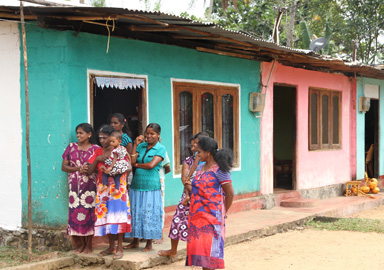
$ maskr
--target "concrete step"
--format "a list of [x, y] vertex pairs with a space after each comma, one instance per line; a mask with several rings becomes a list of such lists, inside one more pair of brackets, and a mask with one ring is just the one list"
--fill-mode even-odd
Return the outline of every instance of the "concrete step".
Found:
[[301, 193], [301, 192], [294, 190], [284, 190], [286, 191], [281, 191], [277, 193], [274, 193], [274, 196], [275, 206], [277, 206], [281, 205], [281, 202], [286, 200], [290, 200], [294, 199], [298, 200], [302, 198]]
[[303, 198], [297, 199], [296, 198], [292, 199], [282, 200], [280, 203], [281, 208], [282, 207], [301, 208], [310, 208], [315, 207], [319, 205], [319, 200], [313, 199], [301, 199]]

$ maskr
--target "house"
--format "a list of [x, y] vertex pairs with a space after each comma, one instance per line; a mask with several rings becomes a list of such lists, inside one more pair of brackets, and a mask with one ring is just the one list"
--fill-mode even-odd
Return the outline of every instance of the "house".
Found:
[[[356, 166], [360, 175], [356, 151], [356, 118], [360, 122], [356, 107], [356, 75], [381, 83], [384, 76], [384, 70], [372, 67], [346, 63], [335, 59], [325, 59], [313, 52], [291, 49], [235, 32], [223, 29], [213, 24], [196, 22], [169, 14], [112, 8], [68, 7], [30, 7], [25, 10], [27, 44], [30, 111], [30, 134], [32, 177], [32, 225], [47, 228], [64, 228], [67, 221], [67, 175], [61, 171], [62, 154], [68, 143], [76, 141], [75, 128], [78, 123], [89, 122], [97, 129], [113, 112], [121, 112], [127, 117], [133, 136], [141, 134], [148, 123], [157, 122], [162, 126], [161, 138], [169, 153], [173, 172], [166, 177], [166, 206], [176, 205], [181, 195], [180, 175], [181, 161], [187, 156], [190, 137], [199, 131], [206, 131], [219, 142], [219, 147], [232, 148], [236, 162], [232, 172], [235, 192], [240, 199], [275, 193], [273, 188], [282, 187], [286, 190], [305, 190], [333, 185], [341, 187], [342, 183], [356, 177]], [[27, 165], [25, 149], [25, 110], [23, 54], [19, 21], [19, 7], [2, 6], [0, 27], [1, 81], [7, 83], [2, 86], [1, 112], [3, 127], [0, 135], [5, 144], [7, 156], [0, 165], [4, 175], [0, 183], [8, 189], [2, 191], [0, 203], [8, 206], [0, 218], [0, 227], [15, 229], [25, 225], [27, 212]], [[250, 92], [266, 93], [265, 112], [253, 113], [249, 110]], [[320, 112], [328, 113], [328, 130], [319, 125], [324, 117]], [[328, 110], [320, 110], [320, 106], [328, 106]]]

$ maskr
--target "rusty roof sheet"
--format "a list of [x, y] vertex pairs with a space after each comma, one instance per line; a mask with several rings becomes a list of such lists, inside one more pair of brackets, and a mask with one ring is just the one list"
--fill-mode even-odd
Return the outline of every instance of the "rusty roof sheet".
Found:
[[[196, 21], [167, 13], [120, 8], [78, 7], [80, 6], [66, 7], [27, 6], [24, 10], [26, 20], [36, 20], [39, 26], [61, 30], [70, 30], [87, 32], [97, 34], [105, 33], [105, 24], [115, 21], [116, 29], [111, 35], [122, 37], [185, 47], [204, 52], [261, 61], [271, 61], [275, 59], [284, 65], [332, 73], [342, 73], [348, 76], [360, 76], [373, 78], [384, 79], [384, 70], [383, 65], [373, 66], [349, 62], [321, 55], [309, 50], [294, 49], [271, 42], [253, 37], [245, 33], [226, 29], [212, 23]], [[19, 6], [0, 6], [0, 18], [20, 20]]]

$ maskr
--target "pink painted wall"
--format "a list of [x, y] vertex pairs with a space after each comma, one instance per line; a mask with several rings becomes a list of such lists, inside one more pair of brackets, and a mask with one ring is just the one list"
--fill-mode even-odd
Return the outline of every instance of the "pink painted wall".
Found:
[[[343, 75], [336, 75], [284, 66], [276, 62], [267, 88], [263, 86], [263, 92], [267, 93], [264, 113], [261, 119], [261, 193], [265, 194], [269, 193], [273, 193], [273, 84], [284, 84], [296, 87], [297, 91], [297, 120], [296, 165], [296, 189], [306, 189], [319, 187], [333, 184], [342, 183], [351, 179], [352, 175], [350, 153], [351, 155], [351, 144], [350, 137], [353, 120], [351, 121], [351, 111], [350, 98], [354, 83], [347, 77]], [[308, 112], [309, 88], [312, 87], [342, 91], [342, 149], [336, 150], [328, 150], [308, 151]], [[266, 84], [270, 75], [272, 63], [262, 63], [262, 68], [261, 73], [262, 83]]]

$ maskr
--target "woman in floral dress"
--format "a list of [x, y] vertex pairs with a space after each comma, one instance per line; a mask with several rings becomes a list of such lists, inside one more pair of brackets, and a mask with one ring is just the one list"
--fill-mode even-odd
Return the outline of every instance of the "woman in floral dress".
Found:
[[96, 174], [86, 175], [88, 167], [86, 163], [96, 149], [101, 148], [95, 144], [94, 132], [91, 125], [87, 123], [83, 123], [76, 127], [76, 134], [78, 141], [77, 143], [70, 143], [62, 156], [63, 160], [62, 165], [62, 171], [67, 172], [68, 174], [69, 202], [69, 212], [67, 232], [75, 246], [75, 252], [80, 253], [90, 253], [92, 250], [92, 239], [94, 232], [95, 212]]
[[198, 166], [197, 171], [192, 183], [192, 189], [188, 225], [187, 255], [186, 266], [201, 266], [203, 270], [214, 269], [225, 269], [224, 262], [225, 218], [226, 218], [226, 213], [232, 204], [234, 193], [231, 180], [230, 170], [232, 166], [232, 155], [231, 151], [226, 149], [218, 150], [217, 142], [211, 138], [203, 138], [198, 141], [197, 150], [198, 152], [197, 157], [205, 163]]
[[[115, 194], [115, 184], [112, 177], [109, 178], [108, 190], [102, 190], [102, 176], [103, 172], [100, 167], [105, 166], [104, 162], [110, 155], [113, 148], [110, 147], [110, 135], [115, 131], [113, 127], [106, 125], [99, 129], [98, 137], [102, 148], [96, 150], [88, 161], [90, 164], [88, 170], [89, 175], [97, 170], [97, 184], [96, 205], [95, 209], [96, 213], [95, 232], [95, 236], [99, 236], [108, 235], [109, 247], [105, 250], [99, 253], [100, 256], [113, 255], [113, 259], [121, 259], [123, 255], [122, 241], [123, 243], [124, 234], [131, 232], [131, 224], [130, 203], [127, 190], [127, 175], [131, 172], [129, 171], [121, 175], [119, 191]], [[115, 245], [115, 238], [117, 238], [117, 248]]]

